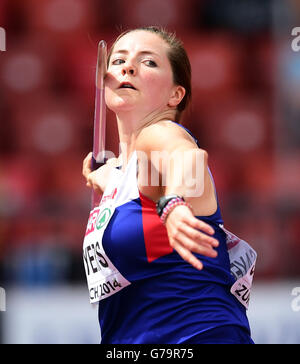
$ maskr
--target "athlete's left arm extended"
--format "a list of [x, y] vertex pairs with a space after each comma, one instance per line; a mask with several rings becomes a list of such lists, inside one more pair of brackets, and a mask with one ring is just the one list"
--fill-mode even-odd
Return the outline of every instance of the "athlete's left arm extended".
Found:
[[[152, 127], [151, 133], [146, 133], [143, 142], [143, 146], [150, 157], [152, 151], [159, 151], [164, 158], [156, 167], [159, 171], [161, 176], [163, 195], [177, 194], [184, 197], [184, 199], [193, 205], [198, 201], [206, 201], [204, 194], [208, 191], [205, 187], [207, 180], [205, 172], [207, 168], [207, 155], [206, 151], [199, 149], [195, 143], [179, 128], [173, 127], [168, 128], [157, 125]], [[192, 265], [197, 269], [202, 269], [203, 265], [201, 261], [195, 257], [193, 253], [197, 253], [209, 257], [216, 257], [217, 253], [215, 249], [219, 244], [218, 240], [213, 238], [214, 230], [211, 226], [200, 220], [195, 217], [192, 210], [188, 206], [181, 205], [174, 207], [167, 217], [165, 225], [167, 230], [170, 244], [178, 253], [181, 257]]]
[[[218, 240], [213, 238], [214, 231], [211, 226], [196, 218], [192, 210], [188, 207], [184, 205], [177, 206], [169, 213], [165, 223], [171, 246], [180, 254], [182, 258], [199, 270], [203, 269], [203, 263], [192, 253], [196, 253], [210, 257], [216, 257], [217, 253], [215, 249], [219, 244]], [[181, 147], [171, 152], [174, 157], [170, 164], [166, 179], [166, 186], [164, 192], [165, 195], [175, 194], [181, 196], [193, 206], [199, 201], [205, 201], [204, 193], [205, 189], [205, 171], [207, 168], [207, 152], [198, 148], [193, 148]]]

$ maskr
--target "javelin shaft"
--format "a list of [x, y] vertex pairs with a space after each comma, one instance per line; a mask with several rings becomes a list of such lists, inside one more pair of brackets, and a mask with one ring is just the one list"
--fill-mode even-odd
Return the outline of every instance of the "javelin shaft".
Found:
[[[104, 84], [104, 80], [107, 69], [107, 47], [106, 42], [103, 40], [98, 43], [97, 65], [96, 68], [96, 81], [95, 79], [96, 87], [95, 103], [94, 122], [93, 151], [92, 166], [93, 171], [94, 170], [102, 166], [105, 162], [105, 144], [106, 122], [106, 108], [105, 101]], [[100, 196], [93, 192], [92, 201], [92, 207], [94, 208], [100, 201]]]
[[105, 140], [106, 122], [106, 110], [104, 88], [104, 79], [106, 72], [106, 62], [107, 54], [106, 43], [102, 40], [98, 46], [97, 68], [96, 71], [96, 90], [95, 103], [94, 126], [93, 154], [94, 159], [96, 163], [104, 163]]

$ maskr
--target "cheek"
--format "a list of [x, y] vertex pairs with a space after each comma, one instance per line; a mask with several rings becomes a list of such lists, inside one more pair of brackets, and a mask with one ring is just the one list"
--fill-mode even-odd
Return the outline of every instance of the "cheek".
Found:
[[170, 79], [166, 75], [162, 75], [148, 74], [149, 75], [145, 75], [144, 82], [145, 80], [145, 85], [147, 85], [147, 90], [149, 94], [160, 98], [161, 97], [165, 94], [166, 94], [171, 85]]

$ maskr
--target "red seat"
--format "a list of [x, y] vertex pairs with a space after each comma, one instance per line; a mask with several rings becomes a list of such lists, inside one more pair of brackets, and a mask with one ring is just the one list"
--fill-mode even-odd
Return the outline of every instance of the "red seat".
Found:
[[6, 14], [8, 1], [6, 0], [2, 0], [0, 3], [0, 25], [1, 27], [5, 27], [6, 21]]
[[193, 125], [197, 130], [197, 123], [202, 132], [203, 138], [208, 147], [217, 150], [222, 150], [236, 156], [236, 153], [241, 153], [245, 155], [259, 150], [271, 148], [272, 144], [272, 133], [273, 133], [271, 121], [271, 106], [264, 100], [248, 95], [229, 94], [224, 98], [214, 99], [204, 102], [201, 99], [193, 100]]
[[192, 27], [191, 26], [194, 20], [194, 15], [193, 11], [196, 0], [189, 0], [188, 4], [185, 0], [166, 0], [162, 1], [158, 0], [130, 0], [130, 2], [123, 1], [119, 1], [116, 9], [119, 15], [119, 19], [124, 29], [130, 29], [142, 26], [159, 25], [168, 28], [169, 31]]
[[80, 0], [66, 0], [62, 1], [58, 0], [53, 0], [49, 2], [36, 0], [29, 0], [18, 6], [22, 6], [29, 25], [34, 31], [47, 32], [51, 32], [53, 36], [59, 36], [61, 40], [66, 33], [69, 38], [71, 33], [73, 37], [82, 32], [82, 29], [88, 29], [94, 18], [93, 5], [92, 1]]
[[194, 97], [201, 100], [203, 102], [212, 99], [216, 100], [220, 97], [238, 90], [242, 85], [242, 78], [240, 66], [242, 52], [240, 38], [224, 33], [204, 34], [196, 33], [184, 35], [184, 43], [191, 61], [192, 71], [192, 80]]
[[[88, 119], [85, 107], [82, 107], [74, 96], [55, 98], [49, 93], [45, 93], [34, 99], [23, 98], [16, 104], [12, 110], [12, 119], [15, 127], [14, 142], [20, 153], [36, 153], [44, 155], [45, 158], [57, 158], [65, 153], [78, 154], [82, 155], [85, 145], [82, 140], [85, 138], [85, 130], [92, 129], [93, 121]], [[92, 141], [92, 132], [91, 134], [91, 143]]]

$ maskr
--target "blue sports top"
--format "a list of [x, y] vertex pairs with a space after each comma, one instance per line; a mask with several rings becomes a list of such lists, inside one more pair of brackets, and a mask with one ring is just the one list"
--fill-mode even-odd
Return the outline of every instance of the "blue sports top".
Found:
[[215, 213], [209, 216], [196, 216], [210, 225], [215, 229], [215, 237], [220, 243], [217, 249], [218, 255], [215, 259], [195, 254], [204, 264], [204, 268], [200, 272], [186, 262], [170, 247], [166, 229], [157, 215], [155, 203], [137, 190], [137, 158], [134, 152], [126, 168], [131, 169], [130, 174], [124, 181], [137, 191], [133, 199], [126, 199], [117, 207], [106, 228], [102, 240], [103, 248], [113, 264], [118, 270], [131, 284], [114, 294], [104, 299], [99, 302], [99, 320], [101, 328], [102, 343], [119, 344], [129, 343], [142, 344], [148, 343], [171, 344], [178, 344], [186, 342], [193, 337], [211, 329], [228, 325], [236, 325], [250, 333], [245, 307], [230, 293], [230, 288], [235, 281], [234, 277], [230, 272], [230, 263], [226, 243], [226, 234], [218, 225], [223, 224], [219, 204]]

